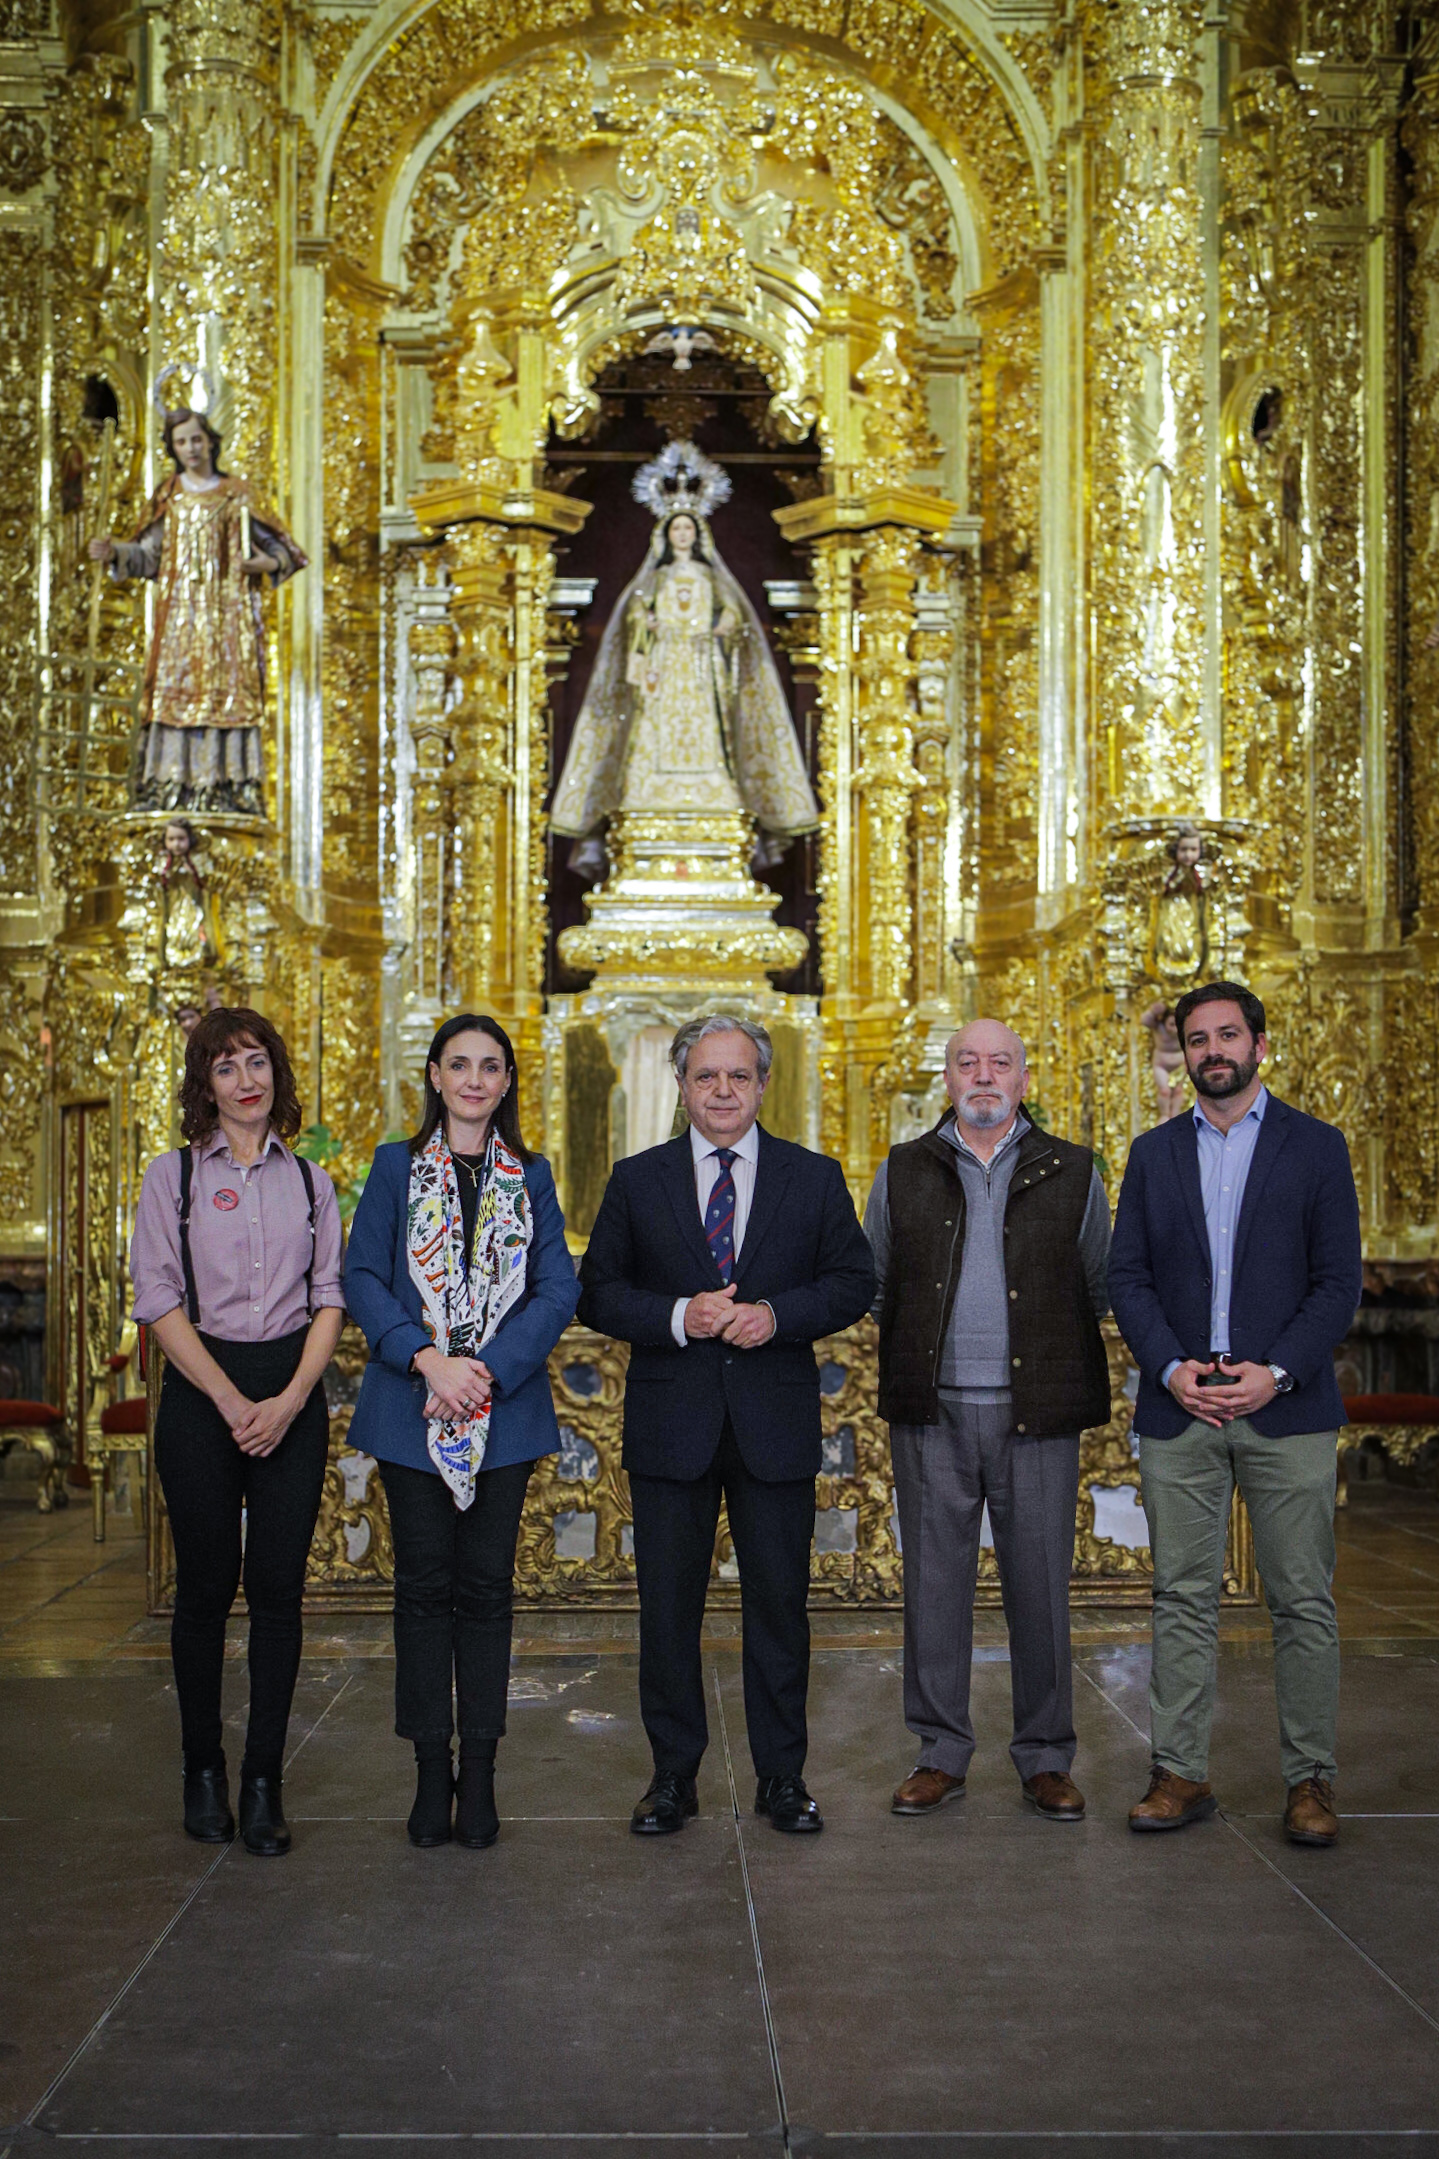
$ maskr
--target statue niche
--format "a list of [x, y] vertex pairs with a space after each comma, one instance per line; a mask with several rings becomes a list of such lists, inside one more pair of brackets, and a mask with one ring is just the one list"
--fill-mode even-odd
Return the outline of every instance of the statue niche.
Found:
[[571, 864], [591, 880], [605, 873], [600, 831], [619, 812], [662, 814], [677, 811], [745, 812], [760, 829], [760, 860], [771, 861], [788, 841], [815, 828], [819, 813], [780, 678], [752, 602], [726, 566], [714, 542], [709, 514], [732, 493], [728, 476], [691, 443], [675, 442], [637, 476], [634, 494], [657, 518], [644, 563], [626, 587], [608, 623], [555, 795], [550, 821], [555, 834], [578, 841]]

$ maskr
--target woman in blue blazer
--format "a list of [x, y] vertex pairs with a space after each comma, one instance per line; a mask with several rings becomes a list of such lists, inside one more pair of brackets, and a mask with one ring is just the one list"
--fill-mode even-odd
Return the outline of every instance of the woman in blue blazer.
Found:
[[[578, 1289], [549, 1165], [526, 1149], [519, 1133], [515, 1061], [510, 1038], [492, 1018], [462, 1013], [439, 1028], [426, 1061], [424, 1118], [414, 1139], [379, 1147], [353, 1222], [343, 1278], [346, 1303], [372, 1351], [349, 1432], [350, 1445], [377, 1458], [387, 1498], [395, 1558], [396, 1731], [416, 1747], [417, 1791], [407, 1833], [422, 1848], [451, 1840], [483, 1848], [499, 1834], [493, 1789], [495, 1747], [504, 1730], [511, 1644], [514, 1556], [532, 1462], [560, 1445], [545, 1361], [575, 1312]], [[458, 1781], [451, 1762], [452, 1684], [461, 1743]]]

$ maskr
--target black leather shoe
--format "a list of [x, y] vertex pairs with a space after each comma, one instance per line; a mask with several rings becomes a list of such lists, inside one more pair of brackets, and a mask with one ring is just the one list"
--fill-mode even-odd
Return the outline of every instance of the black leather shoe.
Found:
[[184, 1828], [189, 1836], [204, 1842], [229, 1842], [235, 1837], [236, 1825], [229, 1801], [226, 1766], [222, 1763], [216, 1768], [184, 1772], [183, 1788]]
[[468, 1848], [483, 1849], [493, 1844], [498, 1837], [500, 1825], [494, 1799], [494, 1759], [476, 1762], [466, 1759], [462, 1751], [456, 1790], [454, 1841]]
[[633, 1811], [630, 1826], [633, 1833], [644, 1835], [660, 1835], [678, 1832], [686, 1820], [698, 1815], [696, 1780], [673, 1773], [657, 1773]]
[[239, 1822], [240, 1834], [247, 1850], [258, 1856], [279, 1856], [291, 1849], [291, 1833], [283, 1815], [280, 1779], [271, 1777], [242, 1775], [239, 1804]]
[[757, 1785], [755, 1801], [755, 1814], [768, 1817], [775, 1829], [786, 1833], [805, 1834], [821, 1831], [824, 1825], [817, 1802], [808, 1794], [804, 1781], [800, 1776], [778, 1776], [760, 1779]]

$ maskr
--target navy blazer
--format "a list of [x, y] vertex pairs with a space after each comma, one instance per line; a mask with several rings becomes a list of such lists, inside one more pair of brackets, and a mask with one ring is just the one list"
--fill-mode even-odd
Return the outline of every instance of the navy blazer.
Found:
[[670, 1331], [675, 1301], [724, 1286], [700, 1221], [689, 1132], [614, 1165], [581, 1268], [581, 1319], [599, 1332], [632, 1343], [624, 1405], [623, 1467], [638, 1473], [691, 1481], [706, 1473], [729, 1416], [745, 1466], [768, 1482], [814, 1477], [821, 1462], [820, 1393], [813, 1341], [858, 1321], [874, 1300], [874, 1262], [837, 1162], [761, 1130], [752, 1204], [734, 1273], [738, 1303], [769, 1302], [777, 1327], [767, 1344], [741, 1351], [718, 1339], [690, 1340], [682, 1350]]
[[[1280, 1364], [1298, 1383], [1254, 1414], [1252, 1424], [1267, 1437], [1324, 1431], [1340, 1427], [1345, 1417], [1332, 1354], [1351, 1326], [1362, 1288], [1359, 1209], [1351, 1164], [1343, 1133], [1270, 1095], [1259, 1130], [1236, 1227], [1230, 1335], [1235, 1360]], [[1192, 1422], [1159, 1378], [1172, 1359], [1209, 1358], [1211, 1262], [1199, 1171], [1198, 1136], [1187, 1113], [1142, 1134], [1130, 1148], [1109, 1257], [1109, 1291], [1115, 1318], [1141, 1372], [1134, 1429], [1148, 1438], [1175, 1437]]]
[[[429, 1344], [420, 1294], [408, 1270], [407, 1220], [410, 1156], [406, 1142], [383, 1144], [377, 1151], [351, 1227], [344, 1269], [346, 1306], [365, 1334], [371, 1353], [348, 1434], [349, 1446], [378, 1458], [438, 1474], [427, 1450], [426, 1383], [408, 1368], [415, 1353]], [[524, 1167], [534, 1224], [523, 1297], [506, 1315], [481, 1354], [495, 1381], [484, 1469], [497, 1468], [557, 1451], [561, 1445], [545, 1361], [574, 1314], [579, 1289], [549, 1164], [537, 1156]]]

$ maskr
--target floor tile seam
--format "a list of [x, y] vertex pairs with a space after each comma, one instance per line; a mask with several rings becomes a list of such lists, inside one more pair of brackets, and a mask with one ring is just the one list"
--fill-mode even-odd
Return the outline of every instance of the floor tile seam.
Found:
[[214, 1857], [98, 2017], [74, 2049], [21, 2125], [24, 2129], [36, 2127], [42, 2114], [180, 1923], [192, 1905], [230, 1855], [232, 1847], [227, 1844], [218, 1848]]
[[737, 1785], [719, 1670], [712, 1662], [711, 1675], [726, 1776], [728, 1782], [735, 1840], [754, 1958], [761, 2011], [772, 2078], [783, 2159], [791, 2159], [790, 2126], [776, 2024], [768, 1990], [760, 1932], [749, 1871]]
[[1439, 2021], [1427, 2011], [1387, 1968], [1359, 1942], [1244, 1832], [1236, 1819], [1220, 1807], [1219, 1818], [1230, 1832], [1247, 1848], [1254, 1858], [1270, 1872], [1327, 1928], [1340, 1940], [1439, 2038]]
[[1425, 1630], [1421, 1619], [1372, 1595], [1357, 1591], [1349, 1591], [1350, 1595], [1376, 1612], [1381, 1612], [1390, 1619], [1404, 1622], [1422, 1632], [1433, 1633], [1437, 1630], [1431, 1625]]
[[128, 1555], [118, 1554], [104, 1560], [100, 1565], [78, 1579], [67, 1584], [47, 1599], [34, 1606], [20, 1618], [0, 1624], [0, 1640], [18, 1627], [31, 1623], [51, 1607], [73, 1594], [123, 1560]]
[[0, 1558], [0, 1572], [10, 1565], [41, 1552], [58, 1543], [63, 1542], [70, 1525], [66, 1523], [48, 1529], [38, 1535], [35, 1542], [27, 1544], [7, 1557]]
[[[1393, 1975], [1356, 1941], [1263, 1852], [1224, 1809], [1220, 1807], [1218, 1815], [1233, 1836], [1327, 1928], [1341, 1940], [1439, 2037], [1439, 2024], [1407, 1991]], [[1105, 1691], [1090, 1673], [1084, 1672], [1086, 1680], [1147, 1745], [1147, 1738], [1134, 1721]]]
[[[214, 1859], [206, 1868], [83, 2038], [73, 2050], [21, 2126], [34, 2128], [40, 2116], [134, 1987], [204, 1889], [233, 1852], [233, 1844], [227, 1843], [218, 1847]], [[248, 1716], [249, 1700], [248, 1692], [239, 1714]]]

